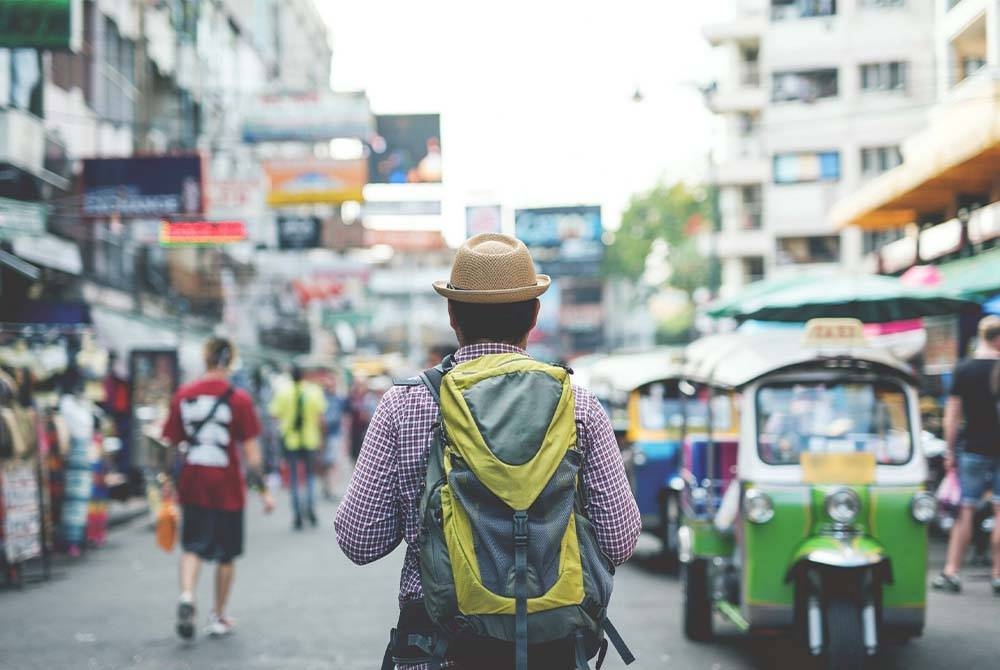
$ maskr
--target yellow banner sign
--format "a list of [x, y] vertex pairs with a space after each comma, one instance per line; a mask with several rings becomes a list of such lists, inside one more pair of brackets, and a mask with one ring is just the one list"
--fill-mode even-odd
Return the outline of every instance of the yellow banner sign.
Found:
[[814, 453], [806, 452], [801, 454], [800, 462], [803, 470], [803, 481], [808, 484], [832, 484], [861, 485], [870, 484], [875, 481], [876, 469], [876, 462], [874, 454], [862, 452], [858, 453]]
[[264, 164], [264, 169], [268, 182], [267, 203], [271, 205], [316, 204], [336, 204], [348, 201], [363, 201], [363, 188], [367, 182], [367, 162], [363, 159], [354, 160], [306, 159], [273, 161]]

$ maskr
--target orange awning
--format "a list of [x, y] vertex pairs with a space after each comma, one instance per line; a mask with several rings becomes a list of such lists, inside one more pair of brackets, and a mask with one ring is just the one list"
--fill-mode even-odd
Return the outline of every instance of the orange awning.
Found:
[[958, 194], [990, 193], [1000, 177], [1000, 84], [985, 72], [963, 83], [950, 94], [954, 97], [935, 111], [931, 125], [904, 144], [904, 163], [873, 180], [851, 195], [839, 201], [831, 210], [830, 219], [837, 228], [855, 225], [869, 231], [901, 227], [919, 219], [922, 214], [948, 213]]

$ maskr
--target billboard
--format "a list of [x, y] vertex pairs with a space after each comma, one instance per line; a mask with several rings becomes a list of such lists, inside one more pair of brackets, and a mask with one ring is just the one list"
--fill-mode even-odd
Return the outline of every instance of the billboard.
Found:
[[361, 201], [367, 178], [367, 166], [364, 160], [305, 159], [273, 161], [265, 163], [263, 167], [268, 181], [267, 204], [272, 205], [311, 204], [334, 204], [350, 201]]
[[440, 131], [440, 116], [436, 114], [416, 114], [412, 115], [384, 115], [376, 117], [376, 137], [372, 138], [369, 155], [369, 178], [372, 183], [440, 183], [442, 179], [442, 165]]
[[308, 216], [279, 215], [276, 220], [277, 226], [278, 248], [285, 250], [308, 249], [321, 246], [322, 221], [316, 216]]
[[[0, 48], [29, 48], [43, 50], [70, 50], [73, 40], [73, 20], [74, 0], [7, 0], [0, 3]], [[75, 24], [80, 26], [81, 20]]]
[[340, 138], [369, 139], [373, 130], [373, 121], [368, 99], [363, 92], [348, 92], [316, 91], [302, 94], [283, 94], [262, 95], [253, 101], [244, 114], [243, 139], [247, 142], [320, 142]]
[[244, 241], [248, 238], [246, 227], [243, 222], [235, 221], [169, 221], [163, 220], [160, 225], [159, 239], [161, 246], [193, 246], [216, 245]]
[[542, 271], [554, 275], [597, 275], [604, 251], [602, 219], [600, 206], [570, 206], [515, 210], [515, 234], [530, 248], [536, 262], [542, 267]]
[[478, 205], [478, 206], [466, 206], [466, 236], [471, 237], [478, 234], [487, 233], [498, 233], [502, 232], [502, 213], [500, 205]]
[[82, 184], [82, 212], [84, 216], [95, 217], [117, 216], [144, 218], [200, 214], [204, 211], [203, 163], [200, 155], [181, 155], [177, 156], [146, 156], [126, 158], [87, 159], [83, 161]]

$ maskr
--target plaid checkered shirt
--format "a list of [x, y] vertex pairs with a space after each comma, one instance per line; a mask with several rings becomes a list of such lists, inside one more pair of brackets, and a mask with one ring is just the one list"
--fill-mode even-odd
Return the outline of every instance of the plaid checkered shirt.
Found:
[[[422, 590], [418, 558], [419, 504], [423, 489], [432, 427], [438, 416], [438, 408], [429, 391], [423, 386], [395, 386], [384, 395], [371, 421], [350, 483], [336, 514], [335, 530], [338, 543], [349, 559], [360, 566], [388, 555], [405, 539], [407, 546], [400, 582], [399, 604], [422, 598]], [[614, 564], [621, 565], [632, 555], [641, 527], [639, 512], [628, 483], [620, 453], [609, 418], [593, 393], [574, 385], [576, 422], [579, 428], [579, 446], [584, 453], [582, 472], [587, 504], [586, 512], [595, 527], [600, 547]], [[455, 355], [457, 364], [490, 354], [527, 353], [516, 347], [497, 342], [463, 347]], [[415, 670], [422, 666], [406, 666]]]

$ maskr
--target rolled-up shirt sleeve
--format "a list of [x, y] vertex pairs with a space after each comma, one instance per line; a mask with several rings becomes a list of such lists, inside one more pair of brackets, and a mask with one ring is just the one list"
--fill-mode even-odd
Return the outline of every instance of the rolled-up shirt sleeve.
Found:
[[634, 551], [641, 528], [640, 514], [628, 481], [621, 455], [610, 420], [603, 408], [593, 395], [586, 393], [577, 401], [586, 403], [586, 413], [580, 436], [581, 445], [584, 451], [583, 479], [586, 496], [588, 516], [595, 528], [600, 546], [607, 557], [616, 565], [620, 565], [629, 559]]
[[338, 544], [349, 559], [359, 565], [374, 561], [390, 553], [403, 539], [403, 516], [401, 512], [397, 463], [399, 447], [399, 426], [397, 418], [400, 414], [401, 396], [395, 388], [387, 392], [380, 403], [369, 425], [350, 483], [336, 514], [334, 527]]

